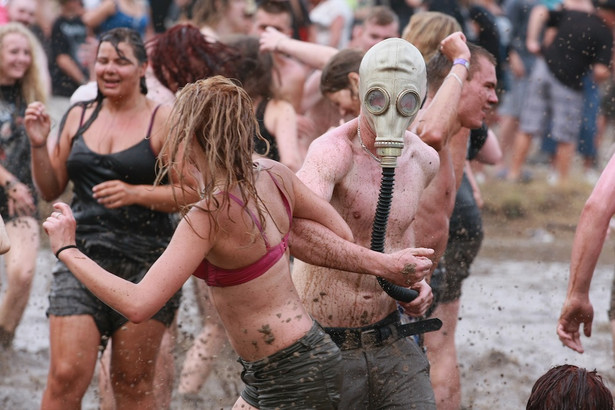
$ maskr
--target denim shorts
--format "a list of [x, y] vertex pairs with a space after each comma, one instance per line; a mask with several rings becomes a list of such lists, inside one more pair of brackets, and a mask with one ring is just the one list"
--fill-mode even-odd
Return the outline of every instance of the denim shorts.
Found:
[[[110, 336], [128, 321], [125, 317], [103, 303], [80, 282], [61, 261], [57, 261], [53, 271], [53, 276], [49, 298], [49, 307], [47, 311], [47, 316], [59, 316], [88, 315], [92, 316], [100, 333], [104, 340]], [[113, 255], [108, 252], [96, 252], [98, 253], [87, 255], [106, 270], [134, 283], [139, 282], [145, 275], [153, 262], [139, 262], [121, 255]], [[181, 289], [152, 317], [168, 327], [173, 321], [179, 306], [181, 295]]]
[[249, 404], [262, 410], [286, 408], [291, 409], [335, 409], [338, 405], [342, 380], [341, 365], [342, 358], [340, 350], [331, 340], [318, 323], [314, 322], [312, 328], [306, 335], [290, 346], [266, 358], [252, 362], [247, 362], [242, 359], [238, 360], [244, 368], [241, 377], [246, 386], [240, 396]]

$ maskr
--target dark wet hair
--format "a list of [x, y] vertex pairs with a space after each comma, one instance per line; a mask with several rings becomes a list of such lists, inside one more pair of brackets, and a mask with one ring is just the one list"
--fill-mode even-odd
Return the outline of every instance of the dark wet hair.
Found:
[[322, 70], [320, 88], [322, 94], [331, 93], [350, 88], [350, 82], [348, 76], [349, 73], [354, 72], [358, 73], [361, 61], [363, 57], [363, 52], [356, 49], [344, 49], [336, 54], [330, 59]]
[[532, 389], [527, 405], [525, 410], [613, 410], [613, 397], [610, 391], [603, 383], [602, 377], [595, 370], [591, 371], [572, 365], [562, 365], [552, 368], [537, 380]]
[[154, 74], [163, 85], [175, 92], [187, 84], [216, 75], [220, 75], [235, 79], [238, 75], [238, 62], [241, 56], [237, 50], [220, 42], [209, 42], [197, 27], [191, 24], [177, 24], [150, 41], [147, 45], [151, 46], [150, 61]]
[[224, 37], [222, 41], [226, 44], [236, 49], [240, 53], [241, 57], [238, 67], [238, 74], [237, 78], [252, 99], [259, 96], [266, 98], [272, 97], [273, 93], [273, 81], [274, 69], [272, 55], [268, 52], [259, 52], [259, 38], [255, 36], [237, 34]]

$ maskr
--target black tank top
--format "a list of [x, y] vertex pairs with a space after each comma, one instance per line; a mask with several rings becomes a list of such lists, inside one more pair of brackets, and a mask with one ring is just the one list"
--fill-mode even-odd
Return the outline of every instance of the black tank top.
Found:
[[75, 135], [70, 153], [67, 160], [67, 170], [69, 178], [73, 184], [73, 199], [71, 205], [77, 224], [77, 239], [86, 251], [88, 247], [100, 247], [129, 256], [136, 260], [148, 260], [160, 254], [169, 241], [174, 229], [170, 214], [156, 211], [137, 205], [126, 206], [115, 209], [109, 209], [100, 204], [93, 198], [92, 187], [105, 181], [119, 180], [132, 185], [142, 184], [151, 186], [156, 178], [156, 156], [152, 149], [149, 138], [158, 106], [153, 113], [145, 138], [131, 147], [119, 152], [107, 154], [100, 154], [91, 150], [84, 141], [82, 129]]
[[[276, 141], [275, 136], [270, 133], [266, 128], [264, 122], [264, 115], [266, 107], [269, 102], [269, 99], [263, 99], [259, 104], [257, 108], [256, 114], [256, 118], [258, 122], [259, 126], [260, 133], [263, 138], [268, 141], [270, 145], [269, 151], [267, 158], [277, 161], [281, 160], [280, 159]], [[255, 152], [259, 154], [264, 156], [266, 151], [266, 146], [265, 142], [255, 136], [254, 138], [255, 146]]]

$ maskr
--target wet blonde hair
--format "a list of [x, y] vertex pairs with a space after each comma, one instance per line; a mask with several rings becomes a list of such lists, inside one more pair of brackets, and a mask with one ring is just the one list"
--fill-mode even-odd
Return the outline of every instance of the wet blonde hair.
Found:
[[[29, 45], [31, 57], [31, 63], [22, 79], [17, 81], [21, 83], [21, 92], [26, 104], [36, 101], [46, 102], [47, 96], [46, 88], [41, 76], [42, 70], [46, 70], [46, 67], [40, 67], [39, 63], [41, 56], [39, 55], [40, 45], [38, 41], [31, 31], [21, 23], [11, 22], [0, 25], [0, 50], [4, 46], [4, 42], [6, 35], [16, 33], [21, 35], [26, 38]], [[2, 58], [0, 53], [0, 59]]]
[[[203, 181], [199, 194], [206, 207], [198, 207], [211, 215], [224, 206], [230, 206], [228, 193], [234, 188], [238, 188], [245, 207], [250, 202], [261, 204], [255, 185], [255, 165], [252, 160], [255, 136], [260, 138], [259, 127], [253, 109], [252, 101], [244, 89], [224, 76], [215, 76], [188, 84], [179, 92], [170, 117], [170, 133], [161, 151], [159, 158], [166, 158], [167, 163], [159, 174], [158, 181], [170, 172], [178, 175], [180, 188], [184, 191], [194, 190], [193, 186], [185, 180], [185, 175], [190, 174], [190, 166], [194, 167]], [[264, 219], [260, 206], [257, 206], [259, 220], [264, 228]], [[218, 226], [216, 219], [212, 218], [213, 225]]]
[[427, 63], [439, 49], [440, 43], [447, 36], [455, 32], [462, 31], [461, 27], [455, 18], [440, 12], [428, 11], [413, 14], [402, 33], [402, 38], [414, 45], [421, 53], [426, 63]]

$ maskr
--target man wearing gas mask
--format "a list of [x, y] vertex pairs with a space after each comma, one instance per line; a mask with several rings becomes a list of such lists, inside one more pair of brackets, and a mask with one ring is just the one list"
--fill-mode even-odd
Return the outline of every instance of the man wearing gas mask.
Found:
[[[356, 243], [369, 248], [384, 167], [394, 169], [394, 183], [384, 241], [384, 252], [388, 253], [414, 245], [415, 241], [412, 225], [421, 194], [439, 169], [439, 159], [436, 151], [407, 129], [419, 110], [426, 91], [425, 63], [419, 51], [405, 40], [394, 38], [379, 42], [366, 53], [361, 63], [359, 88], [362, 105], [359, 117], [329, 132], [312, 142], [303, 166], [297, 174], [315, 193], [328, 200], [344, 218], [352, 230]], [[398, 408], [435, 409], [435, 400], [429, 377], [429, 364], [423, 351], [412, 338], [405, 337], [397, 302], [386, 293], [374, 277], [307, 265], [300, 260], [302, 252], [309, 252], [310, 246], [305, 230], [310, 227], [298, 220], [294, 228], [291, 245], [296, 258], [293, 271], [293, 279], [305, 305], [312, 315], [326, 330], [343, 352], [343, 361], [340, 409], [355, 409]], [[419, 294], [412, 302], [400, 304], [409, 313], [418, 317], [425, 313], [433, 298], [430, 287], [424, 279], [410, 286]], [[418, 267], [428, 263], [433, 251], [418, 247], [415, 252]]]

